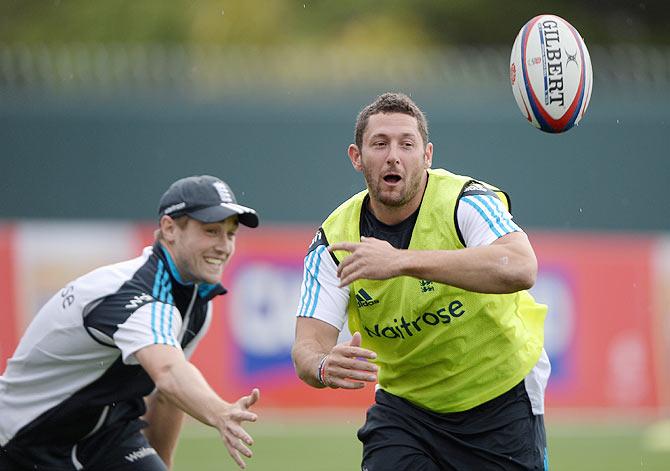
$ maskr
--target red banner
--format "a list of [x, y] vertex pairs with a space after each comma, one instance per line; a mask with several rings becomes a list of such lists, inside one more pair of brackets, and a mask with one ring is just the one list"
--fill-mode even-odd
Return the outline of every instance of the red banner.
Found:
[[289, 351], [294, 337], [294, 322], [303, 270], [303, 257], [315, 232], [315, 228], [277, 228], [270, 230], [250, 230], [242, 228], [238, 237], [236, 253], [225, 272], [223, 283], [231, 292], [217, 301], [214, 321], [210, 332], [199, 348], [194, 360], [214, 386], [227, 397], [235, 397], [249, 392], [252, 387], [260, 387], [263, 407], [341, 407], [364, 406], [372, 403], [374, 393], [373, 386], [357, 391], [317, 390], [302, 383], [295, 375]]
[[[670, 402], [670, 360], [670, 314], [668, 310], [670, 286], [670, 242], [669, 238], [604, 234], [536, 233], [530, 235], [540, 264], [537, 285], [531, 290], [538, 300], [549, 305], [545, 344], [553, 365], [547, 397], [547, 408], [605, 408], [620, 412], [648, 409], [657, 410]], [[298, 380], [294, 373], [290, 355], [305, 252], [315, 227], [264, 227], [257, 230], [241, 228], [237, 241], [237, 250], [225, 272], [223, 282], [230, 292], [215, 302], [215, 316], [209, 333], [200, 345], [193, 359], [213, 387], [229, 400], [246, 393], [254, 386], [262, 389], [262, 406], [279, 408], [330, 407], [365, 407], [373, 401], [373, 387], [358, 391], [327, 391], [310, 388]], [[27, 228], [20, 224], [0, 226], [0, 265], [3, 327], [0, 331], [0, 364], [4, 364], [15, 348], [19, 333], [36, 310], [33, 299], [45, 299], [73, 276], [73, 263], [78, 273], [88, 265], [101, 263], [102, 258], [117, 261], [133, 256], [153, 241], [153, 225], [121, 225], [87, 228], [58, 224], [58, 237], [50, 237], [48, 248], [39, 234], [54, 234], [53, 224], [31, 224]], [[115, 229], [114, 244], [107, 244], [104, 251], [94, 250], [100, 239], [96, 231], [107, 234]], [[38, 282], [44, 270], [48, 270], [48, 283]], [[73, 246], [81, 257], [74, 263]]]
[[15, 348], [19, 332], [17, 332], [17, 322], [15, 296], [15, 275], [16, 269], [14, 261], [14, 250], [13, 246], [14, 236], [13, 226], [9, 225], [0, 225], [0, 299], [2, 299], [2, 303], [0, 303], [0, 319], [2, 319], [2, 326], [0, 329], [0, 371], [4, 371], [7, 359], [11, 356]]
[[537, 285], [533, 291], [539, 301], [550, 304], [546, 324], [546, 347], [552, 362], [553, 372], [548, 385], [547, 407], [562, 407], [615, 408], [618, 412], [630, 408], [658, 406], [657, 383], [654, 352], [651, 271], [650, 267], [652, 239], [645, 237], [605, 235], [537, 234], [531, 238], [541, 267]]

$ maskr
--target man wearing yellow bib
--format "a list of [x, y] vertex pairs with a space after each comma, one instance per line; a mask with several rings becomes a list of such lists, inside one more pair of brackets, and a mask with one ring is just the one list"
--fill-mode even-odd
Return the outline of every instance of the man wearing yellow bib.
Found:
[[[363, 109], [356, 120], [355, 141], [347, 150], [354, 168], [363, 174], [368, 188], [343, 203], [323, 222], [308, 250], [296, 324], [296, 337], [292, 352], [297, 375], [311, 387], [357, 389], [369, 382], [377, 383], [375, 402], [357, 436], [363, 444], [362, 471], [500, 470], [547, 470], [548, 464], [544, 423], [544, 392], [551, 367], [543, 347], [543, 328], [547, 307], [536, 302], [527, 291], [535, 282], [538, 262], [526, 234], [512, 220], [508, 195], [489, 184], [431, 167], [433, 151], [424, 114], [408, 96], [398, 93], [385, 93]], [[336, 343], [346, 320], [353, 337], [348, 342]]]

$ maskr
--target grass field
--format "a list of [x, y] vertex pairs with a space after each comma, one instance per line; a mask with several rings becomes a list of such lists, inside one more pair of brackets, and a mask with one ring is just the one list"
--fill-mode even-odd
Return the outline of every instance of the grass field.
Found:
[[[663, 471], [670, 470], [670, 428], [668, 424], [652, 427], [637, 423], [616, 425], [609, 422], [600, 424], [564, 423], [553, 421], [547, 425], [550, 460], [550, 469], [554, 471]], [[360, 445], [355, 436], [359, 418], [352, 419], [327, 417], [322, 426], [312, 420], [303, 418], [292, 420], [276, 416], [261, 423], [249, 425], [248, 429], [257, 443], [253, 446], [254, 458], [246, 460], [249, 471], [339, 471], [360, 469]], [[220, 442], [215, 430], [190, 422], [185, 427], [176, 456], [175, 471], [210, 471], [233, 470], [237, 468]]]

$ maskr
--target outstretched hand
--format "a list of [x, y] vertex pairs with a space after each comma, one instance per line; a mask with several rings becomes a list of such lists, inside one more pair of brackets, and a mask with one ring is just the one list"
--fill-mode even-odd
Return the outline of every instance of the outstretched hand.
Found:
[[341, 250], [352, 253], [342, 260], [338, 267], [337, 274], [340, 280], [340, 286], [345, 286], [359, 279], [383, 280], [399, 275], [396, 263], [401, 251], [395, 248], [385, 241], [369, 237], [361, 237], [361, 243], [349, 242], [341, 242], [330, 245], [329, 252]]
[[221, 417], [222, 422], [218, 429], [226, 447], [230, 455], [242, 470], [247, 467], [240, 454], [250, 458], [254, 455], [248, 447], [253, 445], [253, 440], [250, 435], [246, 432], [242, 426], [242, 422], [246, 421], [253, 422], [257, 421], [257, 415], [248, 409], [258, 401], [260, 394], [259, 389], [254, 388], [250, 395], [243, 396], [230, 405], [223, 417]]
[[368, 361], [376, 359], [376, 353], [367, 349], [361, 348], [361, 334], [358, 332], [354, 332], [352, 339], [348, 342], [334, 346], [326, 358], [323, 369], [323, 376], [324, 382], [327, 386], [332, 388], [359, 389], [364, 387], [366, 382], [376, 382], [378, 369], [377, 365]]

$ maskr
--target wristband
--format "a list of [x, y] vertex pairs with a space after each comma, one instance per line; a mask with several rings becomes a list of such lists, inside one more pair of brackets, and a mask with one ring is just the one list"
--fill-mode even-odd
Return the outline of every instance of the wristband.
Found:
[[325, 354], [321, 359], [318, 366], [317, 371], [317, 379], [320, 384], [324, 386], [329, 386], [326, 384], [325, 369], [325, 362], [329, 354]]

